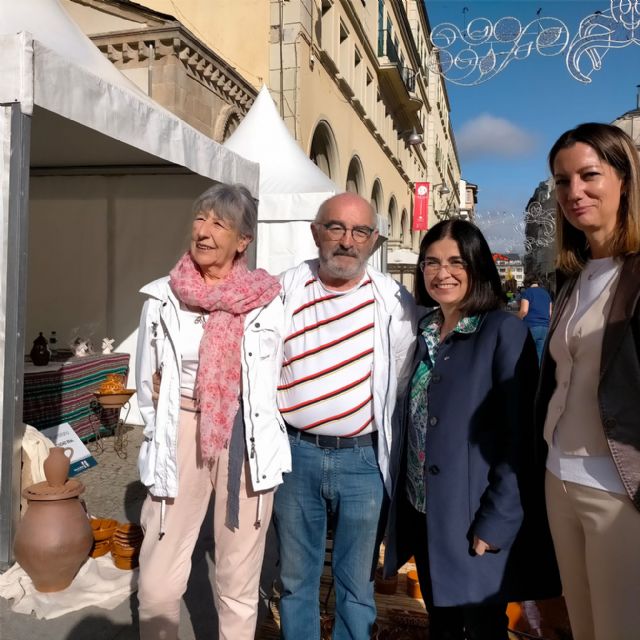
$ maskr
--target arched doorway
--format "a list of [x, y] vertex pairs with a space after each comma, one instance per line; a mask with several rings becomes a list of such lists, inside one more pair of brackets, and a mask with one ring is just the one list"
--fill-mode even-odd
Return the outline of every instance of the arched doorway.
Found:
[[345, 188], [347, 192], [359, 194], [363, 194], [365, 189], [364, 176], [362, 165], [358, 156], [353, 156], [350, 162], [348, 170]]
[[337, 147], [332, 129], [326, 121], [320, 121], [316, 127], [312, 139], [309, 157], [328, 177], [335, 180], [339, 172]]
[[371, 203], [377, 213], [384, 216], [384, 201], [382, 188], [380, 180], [376, 178], [373, 187], [371, 197]]

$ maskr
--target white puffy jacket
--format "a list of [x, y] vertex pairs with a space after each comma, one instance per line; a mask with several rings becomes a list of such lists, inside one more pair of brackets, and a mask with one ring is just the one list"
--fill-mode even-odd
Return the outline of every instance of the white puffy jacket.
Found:
[[[374, 419], [378, 434], [378, 461], [387, 491], [391, 495], [391, 480], [389, 476], [389, 458], [393, 436], [391, 419], [398, 394], [403, 391], [408, 381], [415, 342], [416, 327], [419, 313], [413, 298], [405, 288], [388, 275], [368, 266], [367, 273], [371, 280], [375, 301], [373, 372], [372, 386], [374, 405]], [[293, 312], [300, 306], [305, 284], [311, 277], [317, 277], [318, 259], [304, 262], [281, 275], [282, 290], [281, 295], [285, 307], [286, 335], [289, 330]]]
[[[180, 405], [181, 354], [179, 350], [179, 303], [168, 283], [170, 278], [166, 277], [145, 285], [140, 292], [147, 296], [142, 311], [137, 344], [136, 373], [138, 403], [145, 425], [144, 433], [145, 439], [141, 447], [138, 465], [141, 480], [155, 497], [170, 498], [176, 496], [179, 488], [179, 475], [177, 465], [177, 433]], [[276, 404], [276, 388], [279, 381], [282, 357], [283, 309], [281, 299], [277, 296], [272, 302], [247, 314], [241, 349], [243, 409], [246, 439], [253, 489], [257, 491], [269, 490], [282, 482], [282, 474], [291, 470], [291, 457], [287, 434]], [[161, 382], [156, 406], [152, 401], [152, 377], [155, 371], [161, 371]]]

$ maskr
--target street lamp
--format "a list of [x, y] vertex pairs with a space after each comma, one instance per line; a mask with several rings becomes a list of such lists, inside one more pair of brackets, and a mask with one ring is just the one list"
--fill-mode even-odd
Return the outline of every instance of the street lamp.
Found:
[[423, 141], [423, 135], [419, 133], [414, 125], [411, 131], [405, 131], [400, 133], [398, 137], [405, 140], [406, 144], [413, 146], [421, 144]]
[[450, 194], [451, 192], [450, 188], [444, 183], [441, 183], [437, 184], [432, 187], [432, 191], [435, 191], [437, 189], [440, 196], [446, 196]]
[[[434, 207], [434, 211], [436, 215], [440, 220], [447, 219], [453, 217], [450, 212], [450, 206], [453, 196], [452, 196], [444, 203], [445, 205], [443, 209], [439, 210]], [[432, 191], [437, 191], [441, 199], [441, 203], [448, 196], [452, 193], [451, 189], [444, 183], [440, 183], [432, 186]]]

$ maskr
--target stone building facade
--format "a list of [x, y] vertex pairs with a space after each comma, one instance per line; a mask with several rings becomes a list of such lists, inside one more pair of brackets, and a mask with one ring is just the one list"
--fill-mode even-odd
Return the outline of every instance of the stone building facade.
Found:
[[95, 0], [63, 0], [63, 6], [109, 60], [136, 85], [160, 104], [217, 142], [222, 142], [230, 135], [249, 109], [257, 93], [256, 88], [244, 79], [242, 75], [173, 16], [127, 2]]
[[[223, 141], [243, 117], [261, 85], [266, 83], [288, 127], [305, 152], [342, 189], [356, 192], [370, 200], [387, 224], [389, 271], [412, 274], [423, 230], [412, 229], [413, 195], [416, 182], [430, 182], [433, 187], [429, 204], [429, 227], [437, 221], [436, 211], [460, 211], [461, 191], [460, 168], [450, 118], [450, 107], [444, 79], [429, 66], [437, 62], [429, 40], [430, 23], [422, 0], [180, 0], [141, 0], [135, 4], [119, 0], [63, 0], [73, 9], [75, 18], [110, 60], [160, 103], [218, 141]], [[461, 193], [466, 206], [468, 193]], [[446, 197], [439, 192], [446, 186]]]

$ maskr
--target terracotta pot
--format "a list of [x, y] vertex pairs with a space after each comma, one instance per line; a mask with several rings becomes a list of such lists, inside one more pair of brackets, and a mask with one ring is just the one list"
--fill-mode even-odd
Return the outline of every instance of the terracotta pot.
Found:
[[406, 585], [407, 595], [413, 598], [417, 599], [421, 599], [421, 591], [419, 583], [417, 571], [415, 570], [409, 570], [406, 575]]
[[65, 448], [59, 447], [53, 447], [49, 450], [49, 454], [43, 464], [43, 468], [45, 476], [49, 484], [53, 487], [63, 487], [67, 479], [70, 466], [70, 460], [73, 454], [73, 449], [69, 447]]
[[398, 582], [398, 575], [396, 574], [388, 578], [383, 578], [383, 571], [382, 567], [377, 567], [375, 573], [375, 580], [374, 584], [376, 592], [385, 595], [392, 595], [396, 593]]
[[54, 592], [67, 588], [87, 558], [93, 543], [92, 531], [86, 513], [76, 495], [65, 499], [57, 499], [54, 494], [53, 499], [37, 499], [29, 500], [27, 510], [18, 528], [14, 544], [14, 554], [16, 559], [32, 580], [35, 588], [42, 592]]

